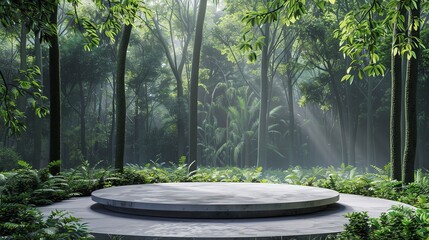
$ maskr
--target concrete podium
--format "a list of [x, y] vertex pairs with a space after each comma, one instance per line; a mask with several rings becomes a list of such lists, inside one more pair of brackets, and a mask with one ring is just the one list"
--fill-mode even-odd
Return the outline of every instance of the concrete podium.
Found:
[[328, 205], [333, 204], [339, 200], [339, 193], [332, 190], [313, 187], [282, 184], [235, 183], [228, 182], [208, 183], [191, 183], [169, 183], [134, 185], [115, 187], [98, 190], [92, 193], [92, 200], [102, 205], [110, 210], [129, 214], [149, 216], [184, 218], [246, 218], [273, 217], [304, 214], [324, 210]]

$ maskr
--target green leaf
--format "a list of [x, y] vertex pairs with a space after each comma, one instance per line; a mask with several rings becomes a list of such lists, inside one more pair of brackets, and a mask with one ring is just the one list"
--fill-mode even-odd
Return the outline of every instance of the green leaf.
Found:
[[322, 11], [326, 10], [325, 9], [325, 1], [319, 1], [316, 3], [318, 8]]
[[352, 66], [351, 66], [347, 69], [346, 73], [347, 72], [348, 75], [352, 69]]
[[255, 62], [257, 58], [257, 57], [255, 52], [251, 52], [250, 54], [249, 52], [248, 59], [250, 62]]
[[349, 74], [347, 74], [342, 77], [341, 82], [346, 81], [348, 81], [351, 77], [353, 75]]
[[394, 47], [393, 50], [393, 55], [396, 56], [397, 55], [399, 50], [398, 47]]
[[360, 68], [358, 71], [358, 75], [359, 79], [363, 79], [364, 73]]

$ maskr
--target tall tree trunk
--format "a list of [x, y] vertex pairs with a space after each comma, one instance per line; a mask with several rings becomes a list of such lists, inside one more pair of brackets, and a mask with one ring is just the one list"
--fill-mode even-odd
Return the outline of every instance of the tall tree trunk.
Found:
[[[291, 165], [296, 165], [296, 150], [295, 152], [296, 144], [295, 140], [296, 134], [294, 101], [293, 92], [293, 86], [294, 78], [296, 78], [296, 72], [292, 72], [296, 69], [290, 69], [288, 66], [282, 79], [282, 83], [286, 98], [288, 108], [289, 120], [288, 130], [289, 134], [287, 154], [288, 154], [288, 163], [284, 166]], [[290, 42], [291, 34], [286, 26], [283, 26], [283, 39], [285, 48], [284, 53], [283, 59], [284, 63], [290, 65], [292, 62], [292, 43]]]
[[149, 133], [150, 125], [150, 117], [149, 98], [149, 94], [147, 82], [145, 82], [144, 85], [144, 91], [145, 97], [144, 108], [146, 112], [145, 118], [144, 121], [144, 134], [145, 134]]
[[117, 75], [113, 76], [112, 85], [112, 90], [113, 94], [112, 99], [112, 111], [111, 116], [112, 120], [110, 128], [110, 132], [108, 148], [110, 148], [111, 152], [109, 153], [108, 154], [109, 163], [114, 164], [114, 161], [113, 156], [115, 156], [115, 149], [116, 145], [115, 142], [116, 134], [115, 130], [116, 124], [116, 76]]
[[[58, 36], [58, 31], [49, 36], [50, 47], [49, 48], [49, 67], [50, 89], [50, 140], [49, 159], [49, 163], [52, 163], [61, 159], [61, 101], [60, 94], [61, 90], [60, 73], [60, 54]], [[50, 22], [53, 26], [57, 26], [57, 21], [58, 5], [57, 3], [50, 17]], [[54, 175], [58, 174], [61, 169], [61, 164], [51, 164], [49, 168], [50, 173]]]
[[[100, 85], [99, 94], [98, 93], [99, 97], [98, 105], [95, 111], [93, 112], [97, 112], [97, 117], [96, 124], [100, 126], [102, 126], [102, 120], [101, 122], [102, 117], [102, 113], [103, 93], [103, 85]], [[91, 156], [93, 159], [93, 157], [101, 159], [107, 159], [101, 154], [100, 153], [100, 139], [97, 138], [94, 144], [94, 145]], [[101, 128], [96, 126], [95, 135], [99, 135], [101, 132]]]
[[354, 143], [356, 141], [352, 140], [353, 132], [354, 128], [352, 127], [353, 125], [354, 116], [353, 114], [355, 106], [351, 103], [353, 103], [351, 90], [352, 86], [351, 84], [346, 84], [344, 85], [346, 92], [346, 100], [345, 105], [346, 103], [347, 124], [346, 126], [347, 132], [347, 137], [348, 135], [347, 142], [348, 164], [354, 166], [356, 165], [355, 157], [354, 153], [355, 153], [354, 149], [355, 147]]
[[270, 34], [269, 36], [270, 24], [266, 23], [264, 27], [264, 37], [265, 35], [264, 44], [262, 49], [261, 62], [261, 69], [260, 86], [261, 90], [260, 95], [260, 107], [259, 118], [258, 141], [258, 149], [257, 166], [261, 166], [266, 167], [267, 161], [267, 137], [268, 129], [267, 125], [268, 101], [268, 70], [269, 62], [268, 49]]
[[[27, 22], [24, 16], [21, 24], [20, 39], [19, 53], [20, 51], [20, 71], [26, 71], [27, 69]], [[21, 132], [21, 133], [17, 138], [17, 152], [26, 160], [27, 153], [25, 139], [27, 138], [27, 134], [24, 133], [26, 132]], [[18, 100], [18, 107], [24, 112], [26, 112], [26, 98], [21, 96]], [[20, 72], [20, 78], [22, 79], [26, 78], [24, 74]]]
[[200, 59], [200, 55], [202, 43], [203, 35], [203, 29], [205, 14], [206, 12], [207, 0], [201, 0], [200, 2], [197, 19], [194, 45], [193, 54], [191, 76], [189, 103], [190, 107], [189, 114], [190, 119], [189, 120], [189, 159], [188, 163], [193, 165], [190, 165], [190, 171], [193, 171], [197, 169], [197, 152], [198, 146], [197, 142], [198, 138], [198, 132], [197, 128], [198, 122], [198, 80]]
[[[392, 73], [391, 80], [391, 99], [390, 122], [390, 158], [392, 179], [400, 181], [401, 179], [401, 104], [402, 82], [401, 57], [399, 52], [395, 55], [393, 51], [392, 52], [391, 68]], [[393, 33], [392, 48], [400, 43], [396, 35], [402, 34], [402, 31], [400, 27], [398, 27], [398, 23], [395, 23]], [[401, 0], [399, 4], [400, 11], [402, 16], [405, 16], [405, 11], [403, 7], [403, 0]]]
[[117, 172], [123, 172], [124, 164], [125, 138], [126, 109], [125, 88], [125, 72], [127, 51], [129, 43], [132, 27], [132, 25], [124, 25], [122, 29], [122, 34], [118, 48], [117, 55], [117, 65], [116, 88], [117, 109], [116, 116], [116, 133], [115, 168]]
[[[34, 116], [34, 123], [33, 140], [34, 144], [33, 153], [33, 161], [32, 163], [34, 168], [40, 168], [40, 164], [42, 155], [41, 156], [42, 148], [42, 118], [41, 120], [38, 116]], [[35, 56], [36, 64], [40, 70], [40, 74], [39, 79], [41, 85], [44, 86], [43, 81], [43, 73], [42, 56], [41, 39], [42, 41], [41, 34], [41, 30], [37, 30], [35, 34]]]
[[164, 35], [163, 34], [158, 22], [155, 19], [153, 20], [155, 29], [151, 29], [151, 30], [159, 40], [163, 48], [167, 58], [170, 67], [176, 80], [177, 107], [176, 112], [177, 143], [178, 151], [178, 159], [186, 154], [186, 137], [185, 114], [185, 104], [182, 75], [185, 63], [187, 59], [188, 52], [188, 48], [191, 38], [192, 33], [188, 31], [183, 43], [182, 55], [178, 63], [177, 61], [175, 49], [173, 45], [173, 50], [170, 50], [169, 45]]
[[296, 163], [295, 158], [295, 120], [294, 109], [293, 90], [292, 79], [288, 77], [287, 82], [287, 90], [289, 117], [289, 165], [295, 165]]
[[24, 19], [21, 24], [20, 41], [20, 50], [19, 48], [20, 54], [20, 70], [24, 70], [23, 71], [27, 69], [27, 48], [26, 50], [27, 44], [27, 23]]
[[[407, 75], [405, 86], [405, 138], [404, 151], [402, 175], [402, 179], [404, 184], [410, 183], [414, 181], [414, 166], [416, 154], [417, 136], [416, 102], [416, 89], [418, 77], [418, 62], [420, 59], [420, 47], [418, 46], [413, 50], [416, 54], [416, 58], [412, 57], [408, 62]], [[418, 0], [416, 8], [412, 8], [409, 18], [409, 26], [414, 26], [414, 21], [420, 21], [420, 0]], [[411, 39], [409, 40], [411, 45], [415, 39], [412, 38], [420, 39], [420, 23], [417, 28], [412, 27], [410, 33]]]
[[140, 126], [139, 107], [139, 100], [140, 96], [139, 91], [138, 89], [136, 93], [137, 96], [135, 101], [134, 124], [134, 135], [133, 152], [134, 163], [139, 163], [139, 136]]
[[79, 82], [80, 102], [80, 112], [79, 116], [80, 120], [80, 136], [81, 152], [84, 159], [84, 160], [88, 160], [87, 152], [86, 133], [86, 105], [84, 95], [83, 85], [82, 81]]
[[185, 106], [184, 93], [183, 86], [182, 77], [178, 78], [176, 78], [177, 86], [177, 119], [176, 123], [177, 127], [177, 138], [178, 154], [178, 158], [182, 157], [182, 156], [186, 155], [186, 141], [185, 120]]
[[342, 163], [347, 164], [345, 165], [349, 164], [348, 158], [347, 141], [346, 134], [346, 130], [344, 116], [343, 106], [339, 95], [337, 83], [335, 79], [333, 74], [330, 74], [330, 75], [332, 79], [331, 81], [332, 87], [336, 102], [338, 111], [338, 116], [340, 125], [341, 145], [341, 149]]
[[367, 136], [366, 145], [367, 143], [366, 150], [366, 161], [365, 167], [367, 167], [371, 164], [375, 164], [373, 162], [374, 150], [374, 146], [373, 125], [373, 104], [372, 106], [373, 81], [372, 79], [367, 79], [368, 83], [367, 90], [367, 104], [366, 102], [367, 108], [367, 116], [366, 123], [367, 127], [366, 132]]

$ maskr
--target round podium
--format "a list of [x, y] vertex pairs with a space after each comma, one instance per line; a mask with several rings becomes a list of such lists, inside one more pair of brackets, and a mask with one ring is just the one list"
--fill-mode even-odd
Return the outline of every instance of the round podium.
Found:
[[274, 217], [305, 214], [322, 210], [335, 203], [339, 200], [339, 193], [332, 190], [313, 187], [281, 184], [238, 183], [221, 182], [219, 183], [169, 183], [134, 185], [115, 187], [98, 190], [92, 193], [92, 200], [113, 211], [137, 215], [176, 218], [198, 218], [221, 219], [246, 218]]

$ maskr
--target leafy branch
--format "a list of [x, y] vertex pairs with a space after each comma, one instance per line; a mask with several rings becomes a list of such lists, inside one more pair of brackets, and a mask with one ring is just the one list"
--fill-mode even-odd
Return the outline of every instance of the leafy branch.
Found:
[[26, 130], [26, 126], [23, 122], [24, 117], [24, 112], [19, 109], [17, 102], [20, 97], [30, 96], [29, 100], [28, 100], [38, 117], [43, 117], [48, 114], [49, 110], [43, 103], [48, 99], [41, 94], [41, 86], [39, 82], [35, 80], [35, 76], [40, 75], [40, 70], [36, 65], [26, 70], [20, 71], [24, 79], [15, 79], [13, 83], [8, 83], [1, 70], [0, 71], [0, 75], [2, 83], [0, 85], [0, 97], [2, 100], [0, 104], [0, 115], [3, 120], [5, 126], [10, 130], [12, 134], [16, 134]]

